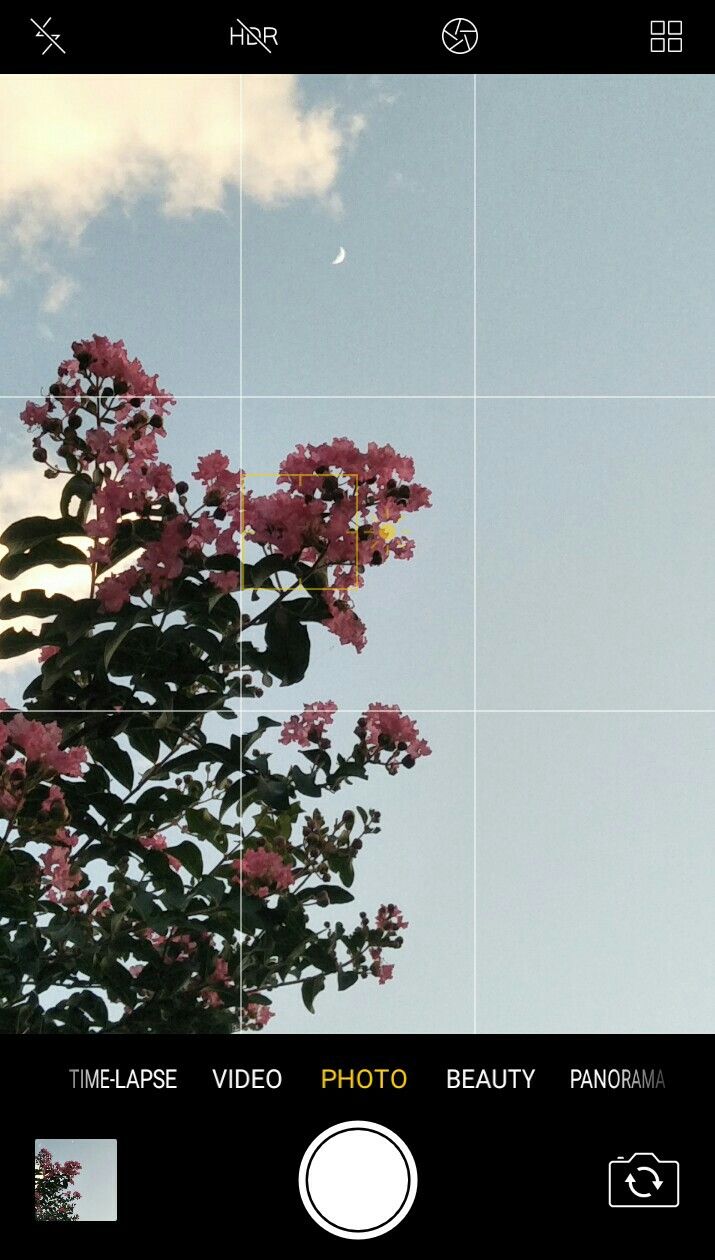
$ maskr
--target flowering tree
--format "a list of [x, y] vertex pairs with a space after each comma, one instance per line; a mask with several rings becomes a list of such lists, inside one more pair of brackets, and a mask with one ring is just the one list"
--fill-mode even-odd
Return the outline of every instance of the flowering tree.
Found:
[[[331, 976], [341, 991], [372, 975], [382, 985], [393, 976], [388, 954], [401, 946], [406, 922], [394, 902], [352, 924], [317, 917], [319, 909], [351, 903], [355, 859], [381, 822], [375, 809], [323, 809], [321, 799], [368, 775], [404, 773], [430, 751], [413, 721], [395, 705], [370, 704], [355, 726], [352, 746], [335, 754], [328, 733], [337, 709], [331, 701], [310, 704], [282, 725], [264, 716], [221, 743], [213, 729], [236, 716], [231, 702], [260, 697], [275, 680], [284, 687], [302, 681], [310, 661], [310, 633], [329, 633], [360, 653], [367, 635], [352, 602], [371, 568], [412, 557], [414, 543], [397, 531], [403, 515], [429, 506], [429, 491], [415, 483], [412, 460], [373, 442], [363, 451], [346, 438], [297, 448], [281, 463], [275, 491], [260, 495], [219, 451], [201, 458], [193, 475], [199, 502], [159, 456], [158, 443], [175, 402], [119, 343], [98, 336], [75, 344], [42, 405], [30, 401], [20, 417], [33, 432], [33, 454], [49, 479], [64, 478], [58, 518], [30, 516], [5, 529], [0, 574], [10, 581], [40, 565], [87, 567], [87, 595], [75, 599], [34, 589], [0, 600], [0, 619], [37, 618], [39, 632], [9, 628], [0, 637], [0, 657], [12, 657], [39, 649], [39, 673], [26, 689], [23, 713], [0, 703], [0, 957], [0, 1031], [224, 1032], [264, 1028], [272, 1016], [271, 993], [298, 984], [308, 1010]], [[277, 745], [297, 749], [297, 764], [276, 770]]]
[[81, 1198], [80, 1192], [70, 1189], [82, 1167], [78, 1161], [54, 1162], [48, 1149], [42, 1148], [38, 1153], [35, 1160], [35, 1216], [38, 1221], [76, 1221], [80, 1219], [75, 1210], [75, 1202]]

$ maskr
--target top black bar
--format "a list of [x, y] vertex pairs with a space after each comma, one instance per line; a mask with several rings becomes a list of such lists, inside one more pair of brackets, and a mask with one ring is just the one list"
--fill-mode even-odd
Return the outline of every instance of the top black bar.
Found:
[[689, 16], [672, 1], [667, 7], [654, 4], [637, 11], [586, 6], [583, 11], [564, 16], [537, 6], [523, 15], [503, 4], [497, 9], [447, 9], [425, 14], [391, 13], [384, 8], [338, 7], [331, 15], [308, 13], [302, 5], [290, 13], [272, 12], [269, 4], [230, 12], [132, 10], [128, 14], [113, 6], [102, 15], [94, 8], [4, 19], [0, 46], [0, 70], [4, 73], [259, 73], [282, 72], [321, 73], [664, 73], [709, 72], [715, 68], [715, 16], [710, 12]]

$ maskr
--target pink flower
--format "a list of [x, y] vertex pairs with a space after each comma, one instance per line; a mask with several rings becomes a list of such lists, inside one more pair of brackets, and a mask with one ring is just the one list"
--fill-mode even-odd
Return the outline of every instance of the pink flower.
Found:
[[204, 988], [200, 995], [206, 1008], [214, 1009], [223, 1007], [224, 1003], [218, 993], [213, 990], [208, 988]]
[[234, 572], [227, 571], [225, 572], [212, 572], [210, 575], [210, 582], [218, 589], [225, 593], [229, 593], [235, 591], [239, 583], [238, 575]]
[[364, 623], [354, 612], [349, 597], [345, 596], [340, 600], [328, 594], [324, 597], [331, 611], [330, 618], [323, 623], [328, 630], [336, 635], [342, 644], [354, 646], [359, 654], [367, 644], [366, 628]]
[[[84, 371], [89, 371], [103, 380], [110, 378], [117, 384], [121, 384], [125, 387], [118, 392], [141, 399], [150, 397], [154, 399], [156, 415], [165, 415], [167, 410], [175, 401], [172, 396], [159, 389], [157, 376], [149, 377], [138, 359], [130, 360], [123, 340], [112, 343], [107, 337], [96, 334], [90, 339], [73, 342], [72, 347], [78, 368]], [[62, 364], [61, 369], [68, 365]]]
[[165, 524], [159, 540], [148, 545], [138, 561], [139, 568], [149, 575], [153, 594], [163, 590], [183, 572], [184, 564], [181, 554], [192, 531], [184, 517], [176, 516]]
[[226, 959], [219, 958], [215, 961], [213, 973], [210, 978], [211, 982], [223, 984], [229, 987], [233, 987], [234, 983], [229, 976], [229, 965]]
[[379, 909], [376, 918], [376, 925], [378, 929], [391, 935], [394, 935], [409, 928], [409, 923], [403, 918], [401, 910], [396, 905], [392, 904], [388, 906], [382, 905]]
[[232, 863], [233, 869], [238, 873], [231, 880], [251, 895], [266, 898], [272, 893], [286, 891], [296, 879], [292, 867], [284, 862], [280, 855], [264, 848], [256, 849], [246, 850], [243, 856]]
[[[140, 838], [139, 842], [145, 849], [163, 851], [167, 850], [167, 838], [160, 833], [151, 836], [147, 836]], [[183, 868], [179, 859], [174, 855], [167, 853], [166, 856], [169, 863], [172, 868], [177, 871]]]
[[337, 705], [331, 701], [324, 702], [316, 701], [309, 705], [304, 705], [303, 714], [299, 716], [294, 715], [283, 724], [279, 742], [286, 745], [295, 742], [301, 747], [306, 747], [312, 743], [319, 743], [323, 737], [326, 728], [332, 724], [334, 715], [337, 710]]
[[41, 648], [39, 655], [39, 663], [43, 664], [59, 653], [60, 649], [58, 646], [50, 645], [46, 645]]
[[44, 873], [54, 888], [61, 892], [65, 892], [75, 887], [82, 879], [81, 873], [72, 873], [70, 866], [68, 849], [63, 846], [55, 846], [43, 855], [42, 860]]
[[[396, 773], [400, 764], [412, 765], [420, 757], [431, 755], [431, 748], [420, 736], [415, 722], [401, 711], [399, 707], [373, 702], [362, 715], [361, 721], [367, 746], [377, 757], [383, 750], [392, 754], [385, 763], [389, 773]], [[396, 753], [404, 753], [402, 760], [398, 759]]]
[[275, 1014], [267, 1005], [256, 1003], [248, 1003], [245, 1008], [244, 1012], [247, 1022], [254, 1025], [258, 1029], [264, 1028]]
[[157, 834], [140, 838], [140, 843], [146, 850], [165, 850], [167, 847], [167, 840], [165, 836], [158, 832]]
[[59, 748], [63, 737], [60, 727], [56, 724], [29, 720], [21, 714], [17, 714], [7, 723], [5, 730], [15, 745], [23, 751], [28, 762], [39, 762], [44, 769], [75, 778], [81, 777], [83, 773], [83, 765], [88, 759], [87, 749], [81, 746], [65, 750]]
[[131, 594], [136, 587], [141, 577], [137, 569], [132, 568], [114, 577], [105, 578], [96, 590], [101, 604], [104, 610], [111, 613], [117, 613], [131, 599]]
[[40, 813], [44, 815], [48, 815], [55, 805], [65, 808], [65, 799], [62, 790], [56, 785], [51, 785], [46, 798], [43, 802], [40, 808]]
[[51, 405], [48, 401], [39, 405], [30, 400], [26, 405], [20, 416], [21, 421], [27, 426], [31, 428], [36, 426], [43, 427], [45, 422], [49, 416]]
[[324, 504], [317, 499], [306, 503], [305, 496], [295, 497], [290, 491], [279, 490], [270, 495], [257, 497], [246, 496], [244, 500], [244, 521], [252, 542], [271, 547], [276, 552], [286, 557], [297, 557], [307, 547], [323, 546], [328, 539], [323, 524]]

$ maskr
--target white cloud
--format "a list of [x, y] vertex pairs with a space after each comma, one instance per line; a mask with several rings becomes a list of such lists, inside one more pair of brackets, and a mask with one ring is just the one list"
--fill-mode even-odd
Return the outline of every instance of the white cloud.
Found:
[[305, 107], [296, 75], [247, 75], [243, 81], [243, 143], [242, 147], [239, 76], [9, 75], [0, 80], [0, 216], [16, 240], [29, 247], [56, 233], [73, 240], [114, 200], [130, 204], [147, 195], [155, 198], [166, 214], [181, 215], [222, 209], [227, 191], [238, 186], [242, 167], [245, 194], [267, 205], [298, 197], [327, 198], [335, 184], [344, 147], [365, 126], [362, 116], [340, 119], [333, 107]]
[[68, 276], [58, 275], [49, 285], [41, 305], [42, 312], [49, 314], [55, 314], [62, 308], [77, 290], [77, 283]]

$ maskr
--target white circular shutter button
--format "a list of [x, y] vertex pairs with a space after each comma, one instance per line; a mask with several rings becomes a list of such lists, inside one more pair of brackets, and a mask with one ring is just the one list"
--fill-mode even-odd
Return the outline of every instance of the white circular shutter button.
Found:
[[340, 1123], [327, 1129], [317, 1136], [305, 1152], [299, 1169], [299, 1190], [304, 1207], [313, 1220], [330, 1234], [347, 1239], [370, 1239], [388, 1233], [404, 1219], [413, 1204], [417, 1189], [417, 1170], [413, 1156], [403, 1140], [390, 1129], [370, 1121], [355, 1120]]

